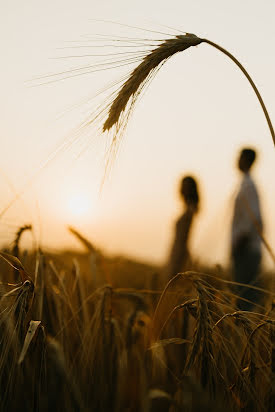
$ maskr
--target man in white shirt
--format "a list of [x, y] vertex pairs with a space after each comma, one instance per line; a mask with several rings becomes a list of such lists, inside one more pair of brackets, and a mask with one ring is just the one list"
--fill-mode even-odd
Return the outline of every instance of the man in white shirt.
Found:
[[[240, 170], [243, 174], [243, 178], [241, 183], [240, 188], [235, 200], [231, 237], [231, 248], [233, 263], [233, 271], [234, 281], [244, 284], [251, 285], [255, 284], [259, 273], [262, 253], [261, 252], [261, 236], [263, 225], [261, 216], [259, 199], [256, 187], [249, 173], [256, 157], [256, 152], [252, 149], [245, 148], [241, 152], [238, 165]], [[240, 310], [251, 310], [253, 303], [257, 303], [259, 293], [257, 291], [248, 287], [240, 286], [236, 289], [238, 294], [242, 299], [238, 299], [237, 305]]]

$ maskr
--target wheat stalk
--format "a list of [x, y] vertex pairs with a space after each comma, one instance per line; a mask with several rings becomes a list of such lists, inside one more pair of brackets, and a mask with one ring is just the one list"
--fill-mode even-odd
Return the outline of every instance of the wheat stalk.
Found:
[[[187, 33], [184, 35], [179, 35], [174, 38], [166, 40], [157, 47], [148, 53], [139, 65], [132, 72], [129, 77], [122, 86], [111, 104], [109, 109], [108, 116], [103, 126], [103, 132], [110, 130], [115, 125], [116, 131], [114, 141], [116, 140], [119, 130], [123, 128], [127, 122], [128, 118], [139, 95], [143, 89], [145, 84], [151, 77], [153, 73], [157, 70], [171, 57], [177, 53], [185, 50], [192, 46], [196, 46], [202, 43], [206, 43], [217, 49], [229, 57], [240, 69], [246, 77], [253, 89], [260, 103], [266, 118], [273, 141], [275, 146], [275, 133], [268, 113], [262, 98], [255, 84], [249, 74], [237, 59], [233, 55], [223, 48], [210, 40], [200, 38], [193, 34]], [[126, 107], [130, 104], [128, 112]], [[121, 118], [124, 113], [125, 119]]]
[[152, 71], [153, 71], [162, 63], [178, 52], [183, 51], [192, 46], [198, 45], [203, 40], [192, 34], [187, 34], [185, 35], [181, 35], [171, 39], [166, 40], [153, 50], [144, 58], [139, 66], [133, 70], [128, 80], [124, 83], [113, 102], [110, 108], [108, 117], [103, 126], [103, 131], [108, 130], [119, 121], [120, 114], [124, 111], [129, 100], [133, 96], [138, 95], [142, 86]]

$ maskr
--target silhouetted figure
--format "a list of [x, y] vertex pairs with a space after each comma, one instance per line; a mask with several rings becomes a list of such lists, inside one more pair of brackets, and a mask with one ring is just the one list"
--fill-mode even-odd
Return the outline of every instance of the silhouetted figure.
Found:
[[193, 177], [187, 176], [182, 179], [180, 187], [180, 194], [184, 202], [185, 210], [182, 216], [177, 220], [176, 225], [175, 232], [175, 236], [171, 252], [170, 257], [168, 268], [168, 274], [169, 278], [171, 278], [181, 271], [183, 271], [190, 258], [188, 247], [188, 241], [193, 220], [194, 216], [198, 210], [199, 197], [196, 182]]
[[[243, 175], [239, 191], [235, 199], [234, 212], [232, 224], [231, 243], [231, 248], [233, 263], [233, 271], [234, 281], [245, 284], [254, 285], [259, 273], [262, 253], [261, 252], [261, 245], [262, 219], [260, 209], [259, 199], [256, 187], [249, 173], [256, 157], [256, 152], [252, 149], [246, 148], [241, 151], [238, 166]], [[239, 286], [237, 292], [239, 296], [252, 302], [247, 302], [241, 299], [237, 299], [237, 305], [240, 310], [251, 310], [253, 303], [256, 303], [259, 297], [259, 293], [256, 290]]]

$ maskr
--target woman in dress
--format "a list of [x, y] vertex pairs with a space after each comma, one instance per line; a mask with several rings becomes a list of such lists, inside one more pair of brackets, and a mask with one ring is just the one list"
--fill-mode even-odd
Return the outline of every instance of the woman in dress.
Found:
[[191, 176], [184, 176], [180, 185], [180, 192], [184, 205], [184, 212], [176, 222], [175, 235], [170, 255], [168, 267], [168, 277], [170, 279], [178, 273], [184, 270], [190, 261], [190, 257], [188, 245], [188, 241], [190, 236], [190, 231], [196, 214], [198, 210], [199, 197], [196, 180]]

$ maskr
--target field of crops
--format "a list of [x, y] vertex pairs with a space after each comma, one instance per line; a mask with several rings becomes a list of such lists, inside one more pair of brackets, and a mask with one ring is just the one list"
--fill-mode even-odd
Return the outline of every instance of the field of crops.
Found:
[[161, 269], [121, 258], [107, 258], [86, 240], [87, 253], [77, 254], [71, 252], [55, 255], [40, 251], [23, 253], [18, 246], [18, 238], [14, 249], [1, 252], [1, 311], [0, 320], [1, 336], [0, 353], [1, 411], [65, 411], [206, 411], [210, 410], [247, 411], [274, 411], [275, 341], [275, 328], [271, 286], [266, 275], [259, 287], [261, 305], [255, 306], [255, 312], [236, 311], [235, 304], [234, 287], [229, 280], [229, 275], [218, 268], [196, 269], [176, 276], [164, 287]]
[[[220, 153], [206, 144], [209, 138], [216, 135], [217, 142], [230, 140], [226, 134], [259, 134], [264, 141], [254, 113], [238, 93], [238, 86], [232, 85], [223, 66], [215, 67], [214, 52], [224, 58], [236, 69], [253, 93], [271, 137], [270, 143], [275, 144], [275, 134], [269, 114], [258, 88], [242, 64], [225, 48], [206, 38], [164, 26], [161, 31], [143, 30], [143, 38], [129, 37], [127, 30], [132, 27], [126, 23], [126, 35], [85, 35], [80, 41], [68, 40], [53, 59], [65, 63], [58, 72], [39, 75], [28, 80], [29, 87], [47, 85], [49, 94], [43, 105], [39, 104], [38, 93], [33, 95], [35, 103], [28, 128], [14, 111], [20, 90], [10, 67], [13, 88], [4, 94], [4, 108], [12, 106], [12, 126], [17, 123], [19, 130], [1, 131], [10, 141], [12, 157], [5, 159], [3, 167], [11, 170], [18, 166], [11, 178], [3, 172], [6, 191], [0, 213], [1, 219], [17, 203], [33, 185], [33, 192], [28, 194], [32, 207], [37, 194], [42, 207], [41, 220], [38, 200], [36, 209], [37, 219], [31, 214], [32, 225], [17, 227], [25, 216], [17, 205], [11, 222], [7, 219], [7, 227], [18, 230], [13, 241], [2, 231], [5, 246], [0, 251], [0, 412], [47, 412], [177, 412], [184, 411], [275, 412], [275, 291], [274, 272], [256, 273], [249, 286], [234, 282], [231, 268], [218, 265], [214, 267], [192, 262], [193, 250], [189, 248], [191, 222], [202, 204], [211, 209], [210, 199], [218, 210], [220, 189], [230, 177], [225, 169], [221, 170]], [[53, 215], [59, 223], [57, 203], [60, 203], [60, 226], [66, 219], [66, 194], [63, 207], [61, 185], [77, 198], [82, 191], [91, 196], [85, 224], [88, 229], [90, 217], [99, 224], [115, 220], [126, 233], [126, 244], [131, 230], [124, 221], [124, 213], [141, 227], [141, 244], [152, 229], [144, 221], [136, 200], [139, 195], [135, 175], [141, 188], [154, 168], [154, 183], [144, 187], [145, 209], [153, 201], [155, 206], [148, 213], [147, 223], [158, 208], [167, 208], [154, 193], [155, 184], [170, 184], [165, 175], [176, 175], [177, 161], [172, 172], [169, 168], [176, 158], [165, 153], [163, 141], [177, 152], [182, 173], [189, 173], [189, 157], [202, 167], [198, 172], [198, 187], [208, 179], [213, 186], [202, 190], [202, 202], [188, 202], [183, 190], [181, 196], [189, 216], [181, 237], [175, 235], [180, 252], [185, 255], [178, 266], [188, 268], [184, 272], [168, 274], [166, 268], [120, 256], [110, 256], [73, 228], [68, 229], [81, 244], [84, 251], [65, 250], [60, 243], [56, 252], [46, 249], [44, 227], [52, 220], [49, 199], [53, 200]], [[113, 185], [114, 203], [109, 200], [110, 211], [92, 212], [92, 194], [98, 178], [99, 151], [87, 161], [86, 177], [80, 167], [81, 178], [74, 176], [76, 184], [71, 181], [69, 172], [78, 168], [73, 163], [68, 167], [62, 161], [63, 154], [79, 159], [92, 145], [105, 146], [101, 189], [105, 183], [119, 152], [122, 140], [136, 105], [157, 74], [170, 59], [183, 52], [187, 59], [195, 48], [202, 51], [201, 74], [220, 73], [223, 83], [217, 81], [217, 92], [229, 85], [235, 94], [229, 96], [224, 88], [224, 101], [232, 106], [223, 106], [222, 96], [214, 93], [215, 85], [206, 90], [198, 110], [197, 102], [203, 94], [198, 83], [192, 100], [184, 87], [173, 103], [163, 92], [144, 113], [157, 115], [144, 133], [134, 126], [131, 132], [137, 135], [145, 149], [138, 154], [134, 150], [132, 158], [121, 170], [125, 197], [119, 204], [120, 194]], [[74, 108], [85, 106], [94, 99], [94, 107], [84, 119], [86, 109], [81, 112], [80, 124], [59, 143], [39, 136], [36, 115], [54, 104], [55, 96], [50, 91], [50, 84], [87, 74], [98, 76], [91, 79], [95, 97], [74, 102], [75, 94], [71, 94]], [[274, 250], [267, 240], [273, 220], [267, 220], [266, 227], [254, 212], [249, 199], [244, 196], [245, 214], [253, 223], [258, 242], [259, 268], [262, 247], [275, 263]], [[252, 57], [257, 53], [257, 61], [253, 69], [255, 73], [265, 60], [271, 68], [270, 50], [258, 48], [254, 29], [247, 45], [242, 21], [240, 41], [249, 49], [254, 42]], [[213, 81], [195, 71], [181, 70], [175, 74], [175, 79], [194, 86], [200, 75], [205, 83]], [[251, 311], [240, 310], [240, 288], [253, 288], [255, 300]], [[23, 51], [13, 69], [28, 60], [35, 66], [39, 49], [47, 44], [38, 38], [33, 60]], [[168, 112], [175, 110], [175, 124], [159, 114], [156, 104], [157, 100], [166, 100]], [[204, 254], [209, 262], [211, 229], [206, 234], [206, 247], [198, 247], [198, 260]], [[30, 230], [33, 235], [33, 248], [23, 249], [21, 235]], [[45, 26], [38, 20], [39, 25], [32, 27], [27, 40], [22, 38], [15, 47], [30, 43], [34, 33]], [[57, 185], [59, 174], [65, 180], [56, 190], [61, 200], [41, 189]], [[5, 36], [5, 42], [19, 30], [17, 25], [25, 16], [20, 14], [17, 24], [12, 12], [12, 34]], [[24, 117], [32, 107], [25, 96], [19, 108]], [[47, 178], [41, 173], [60, 159], [60, 166]], [[225, 116], [229, 107], [239, 111], [236, 122]], [[172, 136], [178, 134], [189, 149], [184, 153]], [[228, 160], [235, 145], [232, 139], [232, 148], [224, 144], [224, 159]], [[153, 133], [162, 147], [149, 147], [148, 141]], [[24, 143], [21, 147], [11, 138], [15, 131]], [[200, 134], [202, 140], [192, 150], [190, 143]], [[219, 234], [226, 226], [219, 227], [217, 216], [213, 229]], [[57, 92], [70, 102], [69, 93], [60, 88]], [[8, 46], [5, 59], [11, 61], [13, 47]], [[154, 161], [162, 152], [164, 157], [158, 168]], [[120, 77], [112, 79], [112, 70], [121, 70]], [[38, 139], [37, 148], [28, 138], [28, 134]], [[59, 142], [66, 127], [60, 123]], [[41, 119], [40, 128], [45, 130], [48, 121]], [[108, 83], [99, 84], [106, 71]], [[272, 95], [269, 85], [265, 93], [270, 100]], [[183, 128], [184, 118], [190, 120], [189, 127]], [[138, 159], [138, 170], [134, 170], [133, 158]], [[243, 241], [249, 240], [249, 231], [244, 232]], [[238, 170], [248, 174], [254, 158], [248, 168]], [[202, 171], [214, 170], [208, 177]], [[191, 133], [197, 122], [201, 127]], [[217, 101], [212, 107], [209, 102], [212, 98]], [[273, 36], [264, 34], [265, 42]], [[209, 133], [205, 133], [207, 125], [211, 125]], [[52, 230], [57, 239], [58, 229]], [[143, 163], [147, 156], [147, 169]], [[159, 133], [168, 129], [165, 136]], [[133, 196], [129, 203], [124, 199]], [[169, 129], [163, 127], [167, 121]]]

